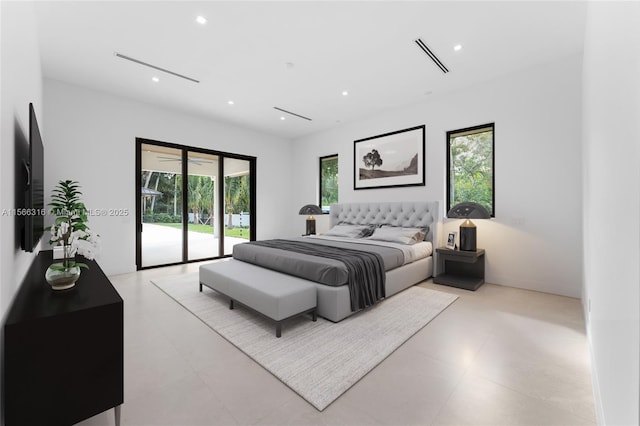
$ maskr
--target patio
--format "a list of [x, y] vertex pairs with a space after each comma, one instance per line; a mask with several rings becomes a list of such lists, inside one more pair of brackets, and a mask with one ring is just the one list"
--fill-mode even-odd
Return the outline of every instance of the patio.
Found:
[[[175, 228], [149, 223], [144, 223], [142, 235], [142, 267], [168, 264], [182, 261], [182, 230]], [[215, 235], [200, 232], [188, 231], [188, 246], [189, 260], [195, 260], [219, 256], [218, 249], [218, 239]], [[225, 250], [226, 254], [231, 254], [233, 245], [249, 241], [246, 239], [231, 237], [225, 237]]]

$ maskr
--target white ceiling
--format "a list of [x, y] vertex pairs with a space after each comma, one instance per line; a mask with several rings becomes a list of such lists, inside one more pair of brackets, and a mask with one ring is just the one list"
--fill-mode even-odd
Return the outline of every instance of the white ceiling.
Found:
[[[244, 2], [166, 1], [90, 2], [71, 1], [67, 2], [37, 2], [39, 36], [44, 76], [228, 122], [288, 138], [294, 138], [325, 129], [388, 109], [428, 100], [429, 96], [465, 87], [582, 51], [586, 6], [585, 2], [364, 2], [360, 1], [310, 2]], [[115, 52], [200, 80], [198, 84], [118, 58]], [[413, 42], [419, 36], [451, 71], [444, 75]], [[308, 121], [280, 113], [275, 106], [312, 118]], [[209, 20], [204, 26], [194, 22], [199, 14]], [[464, 47], [456, 53], [452, 48], [458, 43]], [[151, 80], [154, 75], [161, 79], [157, 84]]]

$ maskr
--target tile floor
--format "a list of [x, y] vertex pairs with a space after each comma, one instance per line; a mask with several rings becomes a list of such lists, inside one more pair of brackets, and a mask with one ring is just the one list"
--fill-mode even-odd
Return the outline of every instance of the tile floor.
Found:
[[[595, 425], [590, 366], [581, 305], [576, 299], [487, 284], [474, 293], [433, 284], [429, 281], [420, 285], [460, 295], [459, 299], [325, 410], [319, 412], [269, 373], [213, 331], [148, 281], [155, 276], [166, 276], [197, 270], [197, 263], [144, 271], [110, 277], [125, 302], [125, 402], [122, 408], [122, 425], [321, 425], [330, 424], [355, 425]], [[80, 425], [114, 425], [113, 409], [84, 421]]]

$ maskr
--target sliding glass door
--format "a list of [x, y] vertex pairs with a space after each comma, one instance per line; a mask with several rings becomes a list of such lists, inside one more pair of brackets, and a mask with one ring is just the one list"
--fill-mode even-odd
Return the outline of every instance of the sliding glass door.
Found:
[[136, 192], [139, 200], [137, 212], [136, 260], [138, 269], [216, 258], [231, 255], [234, 244], [255, 239], [255, 158], [251, 157], [165, 143], [138, 138], [136, 145]]
[[223, 200], [225, 214], [224, 223], [224, 254], [228, 255], [232, 253], [233, 245], [247, 241], [250, 239], [252, 227], [251, 226], [251, 165], [250, 161], [231, 158], [225, 158], [223, 163], [224, 173], [223, 191], [224, 201]]
[[220, 254], [218, 241], [220, 237], [219, 228], [216, 224], [216, 208], [219, 203], [216, 185], [220, 167], [220, 157], [212, 154], [192, 152], [188, 152], [188, 158], [187, 167], [188, 171], [187, 198], [188, 222], [187, 228], [188, 254], [188, 260], [198, 260], [216, 257]]
[[145, 267], [150, 266], [177, 263], [182, 261], [183, 235], [183, 227], [181, 151], [174, 148], [145, 144], [141, 144], [141, 170], [139, 174], [141, 183], [139, 198], [141, 206], [140, 226], [139, 224], [142, 252], [141, 266]]

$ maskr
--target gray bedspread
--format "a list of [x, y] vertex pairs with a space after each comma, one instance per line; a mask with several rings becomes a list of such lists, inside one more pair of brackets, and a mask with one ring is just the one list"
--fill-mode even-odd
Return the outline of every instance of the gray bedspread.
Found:
[[[336, 286], [349, 285], [351, 297], [352, 309], [360, 309], [362, 304], [368, 306], [384, 296], [384, 271], [392, 269], [403, 264], [404, 258], [402, 251], [394, 248], [374, 245], [366, 245], [366, 251], [364, 245], [344, 242], [298, 238], [289, 240], [269, 240], [265, 242], [254, 242], [235, 245], [233, 249], [233, 258], [327, 285]], [[352, 265], [357, 253], [369, 253], [368, 259], [377, 258], [377, 266], [370, 263], [366, 267]], [[365, 284], [365, 290], [361, 286], [366, 280], [366, 275], [382, 275], [372, 283]], [[288, 241], [289, 243], [274, 243], [270, 241]], [[347, 253], [352, 253], [349, 259], [346, 263]]]

